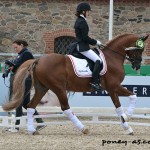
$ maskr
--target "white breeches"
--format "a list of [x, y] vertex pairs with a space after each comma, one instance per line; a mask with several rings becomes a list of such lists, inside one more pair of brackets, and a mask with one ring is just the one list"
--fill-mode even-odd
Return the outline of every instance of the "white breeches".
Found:
[[[102, 59], [91, 49], [88, 50], [83, 52], [80, 52], [80, 53], [88, 58], [94, 62], [97, 62], [95, 61], [100, 60], [100, 63], [102, 63]], [[79, 50], [79, 45], [77, 45], [77, 50]]]

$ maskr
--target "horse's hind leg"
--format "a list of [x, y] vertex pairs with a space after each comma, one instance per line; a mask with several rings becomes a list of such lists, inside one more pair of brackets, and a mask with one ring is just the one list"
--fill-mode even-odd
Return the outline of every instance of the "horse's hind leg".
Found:
[[37, 84], [35, 84], [35, 93], [32, 99], [28, 105], [26, 106], [28, 106], [27, 111], [27, 125], [28, 131], [30, 134], [34, 134], [35, 133], [36, 135], [36, 129], [34, 127], [34, 120], [33, 116], [35, 112], [35, 109], [38, 104], [42, 98], [48, 90], [48, 89], [43, 86], [39, 83]]
[[72, 111], [70, 108], [69, 103], [68, 105], [68, 100], [66, 91], [61, 89], [59, 91], [57, 88], [57, 91], [54, 91], [58, 98], [61, 106], [61, 108], [63, 112], [71, 121], [82, 133], [87, 134], [88, 132], [88, 128], [87, 130], [81, 122]]
[[116, 108], [116, 112], [118, 115], [120, 119], [121, 123], [121, 124], [123, 128], [127, 133], [128, 134], [133, 134], [133, 130], [132, 129], [125, 120], [122, 119], [122, 116], [126, 116], [125, 115], [123, 108], [121, 106], [119, 99], [118, 94], [114, 92], [113, 92], [109, 93], [109, 94]]

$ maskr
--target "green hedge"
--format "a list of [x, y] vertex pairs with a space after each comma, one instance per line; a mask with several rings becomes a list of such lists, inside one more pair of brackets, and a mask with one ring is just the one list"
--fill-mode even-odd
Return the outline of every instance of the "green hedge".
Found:
[[132, 69], [132, 68], [131, 64], [124, 64], [125, 74], [125, 75], [130, 76], [130, 75], [133, 76], [150, 76], [150, 65], [141, 65], [140, 72], [141, 73], [139, 73]]

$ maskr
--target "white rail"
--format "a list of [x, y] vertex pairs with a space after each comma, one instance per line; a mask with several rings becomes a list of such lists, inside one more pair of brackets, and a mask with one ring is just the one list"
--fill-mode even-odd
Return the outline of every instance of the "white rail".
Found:
[[[104, 113], [112, 114], [116, 114], [115, 109], [114, 107], [71, 107], [71, 109], [72, 109], [74, 113], [101, 113], [102, 115], [102, 113], [106, 114]], [[39, 112], [43, 113], [47, 112], [45, 113], [58, 113], [62, 112], [61, 108], [60, 107], [50, 106], [38, 106], [37, 109]], [[150, 108], [145, 107], [143, 108], [135, 108], [135, 110], [134, 114], [143, 114], [145, 115], [150, 114]], [[0, 107], [0, 112], [4, 112], [1, 106]], [[9, 111], [11, 112], [15, 112], [15, 110], [11, 110], [13, 111]], [[25, 112], [26, 112], [25, 108], [24, 111]], [[126, 110], [126, 108], [123, 109]]]
[[[0, 53], [0, 56], [12, 56], [13, 57], [18, 55], [15, 53]], [[48, 54], [33, 54], [33, 56], [38, 57], [43, 56]]]
[[[88, 117], [88, 120], [85, 121], [85, 119], [81, 122], [85, 123], [104, 124], [120, 124], [119, 119], [117, 120], [119, 121], [110, 121], [110, 117], [112, 118], [117, 117], [116, 112], [115, 114], [114, 108], [93, 108], [89, 107], [89, 108], [74, 107], [73, 109], [72, 107], [73, 112], [79, 117]], [[35, 125], [42, 125], [44, 124], [49, 125], [64, 124], [71, 123], [64, 115], [59, 107], [37, 107], [38, 111], [46, 114], [42, 115], [34, 116], [34, 118], [49, 118], [49, 122], [39, 123], [35, 123]], [[13, 115], [9, 116], [0, 116], [1, 124], [0, 122], [0, 127], [9, 127], [11, 132], [16, 132], [16, 127], [21, 127], [25, 128], [27, 125], [27, 116], [17, 117], [15, 117], [14, 113], [11, 114]], [[145, 119], [150, 119], [150, 108], [137, 108], [135, 111], [136, 115], [133, 115], [132, 118]], [[129, 124], [140, 126], [150, 126], [150, 123], [131, 122]], [[15, 125], [16, 120], [20, 120], [20, 125]], [[2, 108], [0, 106], [0, 112], [3, 112]], [[109, 120], [105, 121], [109, 116]], [[13, 111], [15, 110], [11, 111], [11, 112], [15, 112]], [[57, 117], [57, 122], [56, 120]], [[60, 119], [62, 120], [59, 120]]]

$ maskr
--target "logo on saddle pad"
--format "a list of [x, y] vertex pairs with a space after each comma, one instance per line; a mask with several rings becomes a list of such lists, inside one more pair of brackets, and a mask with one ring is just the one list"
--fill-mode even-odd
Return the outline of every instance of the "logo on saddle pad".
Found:
[[[75, 57], [71, 55], [68, 55], [68, 56], [70, 59], [72, 63], [73, 68], [75, 73], [78, 77], [92, 77], [92, 72], [89, 67], [88, 64], [87, 60], [83, 59], [80, 59]], [[107, 65], [105, 59], [105, 58], [102, 52], [100, 51], [101, 58], [103, 62], [103, 68], [101, 72], [100, 71], [100, 75], [104, 75], [106, 73], [107, 69]]]

